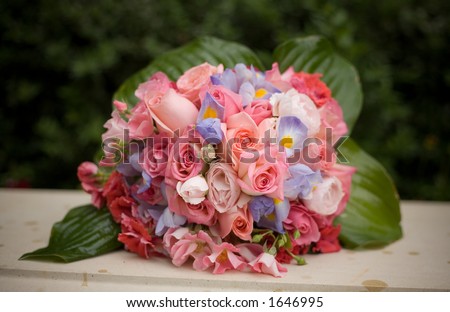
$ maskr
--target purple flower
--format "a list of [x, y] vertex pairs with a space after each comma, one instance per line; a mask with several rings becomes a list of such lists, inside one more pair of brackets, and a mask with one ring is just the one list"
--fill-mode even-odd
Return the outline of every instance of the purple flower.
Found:
[[261, 72], [255, 70], [252, 66], [249, 70], [244, 64], [237, 64], [233, 70], [229, 69], [225, 70], [223, 73], [214, 75], [211, 78], [211, 82], [215, 85], [222, 85], [234, 92], [242, 96], [243, 102], [243, 108], [249, 104], [254, 100], [263, 99], [269, 99], [273, 93], [281, 92], [265, 79], [265, 75]]
[[257, 223], [258, 227], [270, 229], [280, 233], [284, 233], [283, 224], [282, 222], [286, 219], [289, 213], [290, 206], [287, 200], [282, 201], [277, 199], [273, 199], [265, 196], [256, 196], [251, 200], [249, 204], [249, 208], [255, 222]]
[[292, 176], [284, 181], [284, 194], [288, 199], [294, 200], [298, 198], [306, 198], [309, 196], [314, 185], [316, 185], [322, 182], [322, 178], [320, 170], [314, 171], [307, 166], [303, 164], [296, 164], [289, 167], [289, 173]]
[[205, 140], [207, 142], [211, 144], [218, 144], [222, 141], [223, 135], [221, 128], [221, 126], [220, 119], [216, 118], [207, 118], [197, 123], [196, 128], [195, 128]]
[[168, 208], [170, 207], [166, 207], [162, 212], [160, 216], [158, 217], [156, 226], [155, 233], [157, 236], [161, 236], [170, 228], [174, 228], [182, 225], [187, 221], [186, 217], [178, 215], [173, 212]]
[[299, 151], [302, 147], [303, 143], [307, 136], [308, 130], [306, 126], [300, 121], [300, 119], [294, 116], [283, 116], [279, 118], [278, 133], [278, 144], [284, 147], [286, 152], [286, 156], [291, 157], [295, 151]]
[[217, 118], [222, 121], [223, 119], [224, 121], [224, 112], [225, 110], [223, 106], [215, 100], [213, 96], [208, 92], [206, 92], [205, 96], [201, 104], [200, 110], [198, 114], [197, 120], [197, 124], [201, 122], [202, 120], [212, 118]]

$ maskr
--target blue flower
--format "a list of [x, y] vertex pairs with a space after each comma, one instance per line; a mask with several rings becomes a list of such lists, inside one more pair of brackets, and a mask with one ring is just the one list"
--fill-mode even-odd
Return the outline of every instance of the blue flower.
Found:
[[255, 222], [257, 223], [258, 227], [270, 229], [275, 231], [279, 233], [284, 233], [284, 230], [282, 222], [286, 219], [289, 213], [290, 207], [288, 199], [283, 201], [277, 199], [273, 199], [265, 196], [256, 196], [251, 200], [249, 204], [249, 208]]
[[289, 167], [289, 170], [291, 177], [284, 181], [284, 195], [289, 199], [293, 200], [299, 197], [304, 198], [308, 197], [314, 185], [316, 185], [322, 182], [322, 178], [320, 170], [314, 171], [307, 166], [303, 164], [296, 164]]
[[207, 142], [211, 144], [218, 144], [222, 141], [223, 135], [221, 128], [221, 124], [220, 119], [216, 118], [207, 118], [197, 123], [196, 128], [195, 128], [205, 140]]
[[284, 147], [286, 152], [286, 156], [291, 157], [295, 151], [299, 151], [302, 147], [303, 143], [307, 136], [308, 129], [300, 120], [300, 119], [294, 116], [283, 116], [279, 118], [278, 133], [278, 144]]

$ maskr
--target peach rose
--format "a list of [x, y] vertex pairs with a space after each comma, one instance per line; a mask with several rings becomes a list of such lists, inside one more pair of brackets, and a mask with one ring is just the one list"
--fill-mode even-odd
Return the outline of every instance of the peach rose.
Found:
[[213, 66], [205, 62], [203, 64], [193, 67], [188, 70], [177, 80], [176, 85], [180, 93], [186, 98], [192, 102], [199, 108], [200, 106], [200, 102], [199, 93], [202, 87], [210, 84], [210, 77], [215, 74], [223, 71], [223, 65]]
[[197, 107], [190, 101], [178, 93], [173, 89], [168, 89], [164, 95], [158, 95], [152, 98], [146, 103], [151, 115], [155, 121], [160, 132], [166, 132], [173, 134], [176, 129], [182, 132], [188, 125], [196, 122], [198, 111]]

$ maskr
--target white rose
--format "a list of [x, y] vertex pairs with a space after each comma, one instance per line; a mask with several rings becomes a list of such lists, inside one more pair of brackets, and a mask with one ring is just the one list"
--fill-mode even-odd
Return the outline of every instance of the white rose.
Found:
[[178, 182], [176, 187], [178, 194], [182, 197], [185, 202], [195, 205], [203, 201], [208, 190], [208, 186], [206, 181], [204, 177], [200, 175], [192, 177], [184, 182]]
[[344, 195], [342, 188], [342, 185], [339, 179], [333, 176], [334, 177], [327, 177], [323, 179], [323, 182], [314, 187], [311, 193], [311, 198], [303, 200], [306, 207], [310, 210], [322, 215], [331, 215], [337, 211], [340, 202]]
[[319, 132], [321, 123], [320, 115], [319, 111], [312, 100], [305, 94], [299, 93], [296, 89], [291, 89], [284, 93], [276, 93], [271, 96], [270, 101], [272, 105], [273, 116], [295, 116], [300, 119], [303, 124], [308, 128], [308, 137], [312, 137]]

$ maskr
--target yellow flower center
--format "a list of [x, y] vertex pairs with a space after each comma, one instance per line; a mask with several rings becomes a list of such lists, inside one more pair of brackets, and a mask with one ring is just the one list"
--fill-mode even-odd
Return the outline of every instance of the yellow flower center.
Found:
[[212, 118], [217, 118], [217, 114], [216, 110], [212, 109], [214, 108], [208, 107], [207, 107], [204, 113], [203, 118], [203, 119]]
[[275, 221], [276, 217], [275, 213], [270, 213], [272, 214], [267, 215], [267, 219], [270, 221]]
[[224, 249], [217, 258], [216, 260], [220, 263], [223, 263], [228, 260], [228, 254], [226, 249]]
[[277, 205], [281, 203], [282, 201], [280, 199], [276, 198], [273, 199], [275, 205]]
[[292, 148], [294, 143], [292, 136], [288, 135], [284, 135], [280, 141], [280, 145], [285, 147], [288, 148]]
[[268, 93], [267, 90], [266, 90], [262, 88], [261, 88], [257, 90], [256, 90], [255, 94], [255, 98], [259, 99], [263, 97]]

